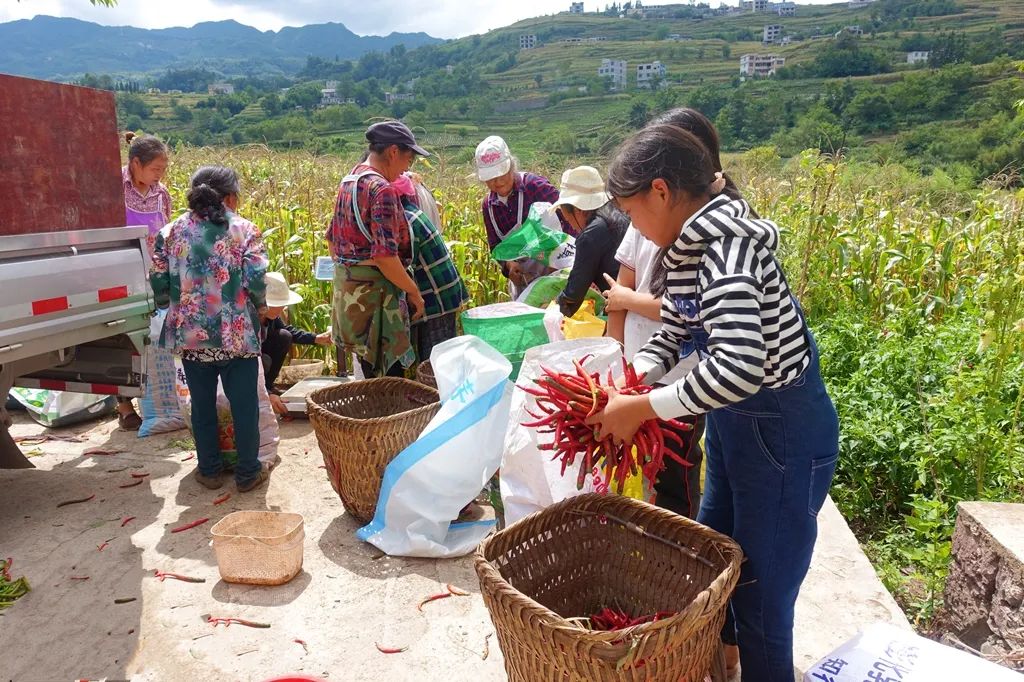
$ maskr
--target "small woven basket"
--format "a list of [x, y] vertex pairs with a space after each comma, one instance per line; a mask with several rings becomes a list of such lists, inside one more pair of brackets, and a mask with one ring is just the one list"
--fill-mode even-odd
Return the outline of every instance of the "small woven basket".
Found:
[[[476, 551], [475, 565], [484, 601], [490, 613], [505, 660], [506, 671], [511, 682], [644, 682], [702, 682], [708, 677], [725, 679], [720, 640], [727, 603], [738, 580], [742, 551], [731, 539], [676, 514], [622, 496], [587, 494], [567, 499], [524, 519], [486, 539]], [[605, 607], [621, 609], [634, 617], [665, 611], [676, 612], [675, 616], [617, 631], [592, 631], [566, 619], [591, 616]]]
[[225, 582], [258, 585], [279, 585], [288, 582], [301, 571], [303, 562], [304, 522], [302, 515], [292, 513], [261, 511], [238, 511], [223, 517], [211, 530], [213, 546], [221, 576]]
[[420, 383], [400, 378], [376, 378], [319, 389], [307, 397], [308, 415], [314, 429], [331, 484], [340, 497], [347, 512], [365, 524], [374, 516], [385, 468], [403, 450], [416, 440], [441, 407], [437, 391]]
[[416, 379], [421, 383], [432, 388], [437, 389], [437, 385], [436, 380], [432, 366], [429, 361], [423, 361], [417, 366], [416, 375]]
[[325, 365], [324, 360], [314, 359], [293, 359], [289, 364], [282, 367], [279, 374], [278, 383], [285, 385], [294, 385], [307, 378], [314, 377], [322, 375]]

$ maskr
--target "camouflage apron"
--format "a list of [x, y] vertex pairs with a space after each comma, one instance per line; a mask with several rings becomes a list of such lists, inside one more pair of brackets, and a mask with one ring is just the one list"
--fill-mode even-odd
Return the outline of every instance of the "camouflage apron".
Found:
[[373, 366], [376, 376], [382, 376], [396, 361], [408, 368], [416, 359], [411, 341], [409, 312], [404, 292], [394, 285], [376, 268], [371, 266], [338, 264], [335, 268], [333, 292], [332, 319], [334, 342], [349, 352], [353, 352]]

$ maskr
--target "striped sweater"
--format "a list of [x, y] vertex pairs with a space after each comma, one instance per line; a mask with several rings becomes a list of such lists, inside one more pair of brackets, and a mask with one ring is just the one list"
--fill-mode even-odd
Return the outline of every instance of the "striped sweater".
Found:
[[680, 235], [665, 257], [668, 287], [662, 303], [662, 327], [639, 352], [633, 361], [638, 372], [647, 372], [647, 383], [654, 383], [679, 362], [681, 348], [692, 341], [683, 320], [708, 332], [708, 355], [682, 380], [649, 393], [652, 406], [660, 418], [671, 418], [700, 414], [744, 400], [763, 388], [780, 388], [797, 379], [811, 362], [804, 323], [773, 253], [779, 242], [779, 229], [772, 221], [751, 218], [748, 204], [722, 195], [711, 200], [684, 224]]

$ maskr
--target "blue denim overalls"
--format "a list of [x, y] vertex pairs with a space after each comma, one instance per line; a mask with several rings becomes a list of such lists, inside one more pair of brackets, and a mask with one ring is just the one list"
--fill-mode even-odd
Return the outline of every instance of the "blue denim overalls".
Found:
[[[764, 388], [743, 401], [712, 411], [707, 415], [705, 488], [698, 521], [737, 540], [746, 556], [722, 638], [727, 644], [739, 644], [744, 682], [792, 682], [794, 608], [799, 589], [808, 569], [817, 534], [817, 515], [827, 495], [836, 466], [838, 451], [838, 416], [821, 379], [817, 346], [794, 296], [793, 301], [802, 320], [811, 355], [810, 364], [798, 379], [779, 389]], [[699, 293], [697, 298], [672, 297], [675, 308], [682, 317], [692, 340], [683, 344], [682, 353], [698, 352], [701, 359], [708, 357], [708, 334], [700, 320]]]

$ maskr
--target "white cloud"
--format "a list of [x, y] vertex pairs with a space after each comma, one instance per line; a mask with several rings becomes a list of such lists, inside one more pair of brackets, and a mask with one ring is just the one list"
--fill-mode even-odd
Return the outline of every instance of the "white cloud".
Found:
[[[485, 32], [524, 19], [567, 10], [571, 0], [519, 0], [515, 2], [488, 0], [433, 0], [426, 2], [411, 0], [261, 0], [178, 0], [159, 2], [152, 0], [122, 0], [113, 8], [93, 6], [86, 0], [0, 0], [0, 22], [29, 18], [36, 15], [71, 17], [108, 25], [127, 25], [145, 28], [161, 28], [232, 19], [261, 30], [277, 30], [284, 26], [296, 26], [333, 21], [342, 23], [359, 35], [386, 35], [392, 32], [425, 32], [440, 38], [451, 38]], [[610, 0], [586, 1], [586, 10], [593, 11], [602, 8]], [[810, 0], [816, 4], [829, 0]]]
[[342, 23], [356, 33], [363, 35], [386, 35], [392, 32], [426, 32], [437, 37], [450, 38], [484, 32], [526, 18], [568, 9], [569, 0], [523, 0], [513, 3], [484, 0], [441, 0], [420, 4], [407, 0], [380, 0], [368, 3], [357, 0], [253, 0], [248, 2], [225, 0], [178, 0], [159, 4], [150, 0], [122, 0], [113, 8], [95, 7], [86, 0], [4, 0], [0, 5], [0, 23], [40, 15], [76, 18], [107, 25], [128, 25], [143, 28], [161, 28], [232, 19], [262, 30], [277, 30], [284, 26], [298, 26], [332, 21]]

